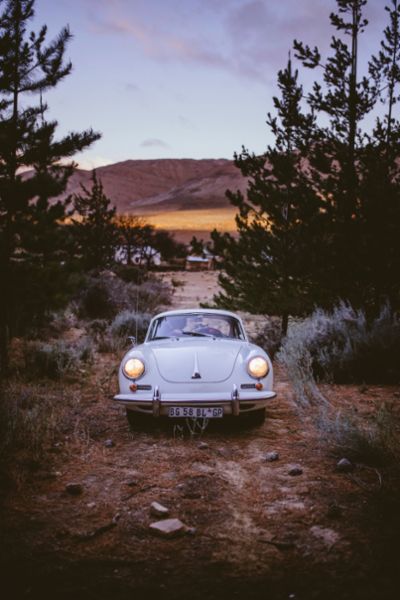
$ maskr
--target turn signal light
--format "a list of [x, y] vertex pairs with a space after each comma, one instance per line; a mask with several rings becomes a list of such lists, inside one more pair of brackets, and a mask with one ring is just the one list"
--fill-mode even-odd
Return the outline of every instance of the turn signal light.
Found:
[[261, 391], [263, 388], [263, 384], [261, 382], [257, 382], [255, 385], [255, 388], [259, 391]]
[[137, 385], [133, 383], [129, 386], [129, 388], [132, 392], [136, 392], [137, 390]]

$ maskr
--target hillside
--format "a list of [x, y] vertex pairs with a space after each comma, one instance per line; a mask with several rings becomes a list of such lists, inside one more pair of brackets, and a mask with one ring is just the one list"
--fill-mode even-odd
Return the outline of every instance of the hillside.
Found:
[[[173, 211], [230, 208], [230, 204], [225, 195], [226, 189], [245, 189], [246, 181], [231, 161], [224, 159], [158, 159], [156, 160], [129, 160], [98, 168], [97, 173], [101, 179], [106, 193], [120, 212], [133, 212], [137, 214], [152, 214]], [[67, 194], [80, 192], [80, 184], [90, 185], [91, 171], [77, 170], [69, 182]]]

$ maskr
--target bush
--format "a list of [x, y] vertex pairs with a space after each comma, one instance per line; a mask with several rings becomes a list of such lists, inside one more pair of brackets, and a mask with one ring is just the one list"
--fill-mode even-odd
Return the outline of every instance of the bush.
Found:
[[130, 283], [134, 283], [139, 285], [148, 279], [149, 275], [147, 270], [142, 267], [134, 265], [116, 265], [114, 268], [116, 274], [125, 282]]
[[400, 458], [400, 433], [397, 426], [395, 417], [387, 407], [382, 406], [377, 410], [373, 420], [369, 422], [361, 419], [359, 414], [350, 411], [337, 413], [322, 411], [317, 420], [317, 425], [323, 435], [323, 439], [328, 442], [332, 453], [339, 458], [345, 456], [353, 461], [363, 462], [377, 466], [396, 461]]
[[261, 331], [257, 333], [251, 341], [265, 350], [272, 360], [275, 356], [279, 349], [281, 345], [282, 339], [281, 326], [281, 322], [279, 318], [269, 317], [265, 325]]
[[25, 349], [25, 373], [32, 377], [37, 378], [46, 377], [50, 379], [59, 379], [68, 372], [78, 369], [82, 363], [91, 361], [93, 356], [93, 348], [92, 344], [88, 339], [84, 339], [75, 344], [67, 344], [62, 341], [51, 343], [37, 343], [39, 342], [28, 343]]
[[336, 454], [372, 464], [382, 464], [400, 457], [400, 433], [395, 426], [396, 418], [388, 408], [378, 409], [370, 420], [353, 411], [338, 411], [333, 408], [318, 388], [317, 381], [343, 383], [348, 382], [391, 383], [400, 381], [400, 324], [398, 316], [386, 304], [377, 317], [369, 323], [363, 311], [354, 309], [343, 301], [331, 312], [317, 310], [307, 319], [292, 323], [277, 358], [286, 366], [295, 391], [295, 400], [300, 411], [308, 411], [321, 433], [323, 439]]
[[95, 277], [91, 277], [88, 281], [86, 286], [76, 300], [76, 308], [78, 315], [82, 318], [111, 320], [118, 313], [124, 310], [134, 310], [139, 313], [156, 311], [162, 305], [168, 305], [171, 301], [172, 290], [168, 284], [153, 278], [149, 279], [138, 285], [124, 281], [110, 271], [106, 271]]
[[342, 302], [330, 313], [318, 309], [307, 319], [292, 326], [283, 345], [280, 357], [293, 375], [301, 368], [305, 377], [323, 381], [341, 383], [396, 383], [400, 382], [400, 321], [398, 316], [387, 304], [382, 308], [379, 315], [369, 323], [363, 310], [354, 310], [349, 304]]
[[65, 425], [64, 412], [64, 404], [59, 398], [51, 394], [47, 388], [44, 394], [40, 388], [33, 386], [29, 387], [10, 382], [0, 391], [0, 446], [2, 456], [6, 455], [8, 451], [14, 450], [19, 448], [28, 451], [30, 459], [36, 459], [41, 457], [45, 449], [56, 439], [60, 426]]
[[110, 291], [104, 283], [98, 282], [91, 282], [84, 291], [80, 300], [79, 311], [79, 316], [94, 319], [108, 319], [113, 317], [116, 313], [118, 309], [118, 305], [111, 295]]
[[131, 311], [124, 311], [115, 317], [110, 327], [110, 332], [113, 340], [120, 344], [126, 344], [128, 337], [132, 336], [136, 337], [138, 342], [143, 341], [147, 331], [151, 318], [150, 314], [135, 313]]

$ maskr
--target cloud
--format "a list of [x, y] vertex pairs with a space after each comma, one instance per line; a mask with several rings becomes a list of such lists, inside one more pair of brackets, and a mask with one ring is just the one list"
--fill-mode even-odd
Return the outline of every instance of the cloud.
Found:
[[201, 63], [208, 66], [213, 66], [225, 68], [229, 66], [229, 61], [220, 53], [210, 49], [209, 45], [202, 44], [200, 41], [193, 38], [189, 39], [179, 35], [170, 34], [134, 21], [115, 18], [111, 18], [99, 24], [98, 31], [117, 33], [126, 35], [134, 39], [142, 48], [145, 54], [149, 57], [164, 61], [175, 59], [186, 62], [194, 62]]
[[141, 90], [140, 86], [134, 83], [126, 83], [124, 87], [125, 91], [137, 93], [137, 92], [141, 91]]
[[155, 147], [168, 148], [170, 147], [167, 143], [160, 139], [156, 138], [148, 138], [144, 140], [143, 140], [140, 145], [142, 147]]
[[136, 0], [134, 12], [128, 0], [113, 0], [112, 10], [108, 10], [106, 1], [102, 3], [95, 21], [97, 33], [122, 35], [129, 38], [139, 47], [146, 57], [159, 62], [174, 62], [217, 69], [237, 76], [269, 83], [275, 80], [277, 70], [285, 65], [289, 51], [292, 47], [294, 38], [298, 38], [313, 46], [318, 45], [324, 53], [334, 32], [329, 21], [329, 13], [337, 8], [335, 0], [255, 0], [226, 0], [222, 3], [215, 0], [171, 0], [167, 3], [160, 0], [154, 0], [151, 5], [143, 0]]
[[91, 170], [114, 163], [116, 161], [102, 156], [92, 156], [88, 155], [76, 160], [79, 169], [87, 170]]

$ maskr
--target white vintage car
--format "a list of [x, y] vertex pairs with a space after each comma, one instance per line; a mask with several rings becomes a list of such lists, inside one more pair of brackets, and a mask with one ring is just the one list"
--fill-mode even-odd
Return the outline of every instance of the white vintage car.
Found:
[[269, 400], [277, 396], [273, 390], [273, 371], [270, 359], [264, 350], [248, 341], [241, 319], [233, 313], [224, 310], [204, 309], [194, 309], [163, 312], [152, 319], [144, 343], [131, 348], [123, 358], [119, 372], [120, 393], [113, 398], [116, 402], [126, 407], [128, 420], [133, 426], [135, 415], [142, 413], [155, 417], [215, 419], [230, 415], [238, 416], [251, 413], [255, 421], [262, 422], [265, 417], [265, 409]]

